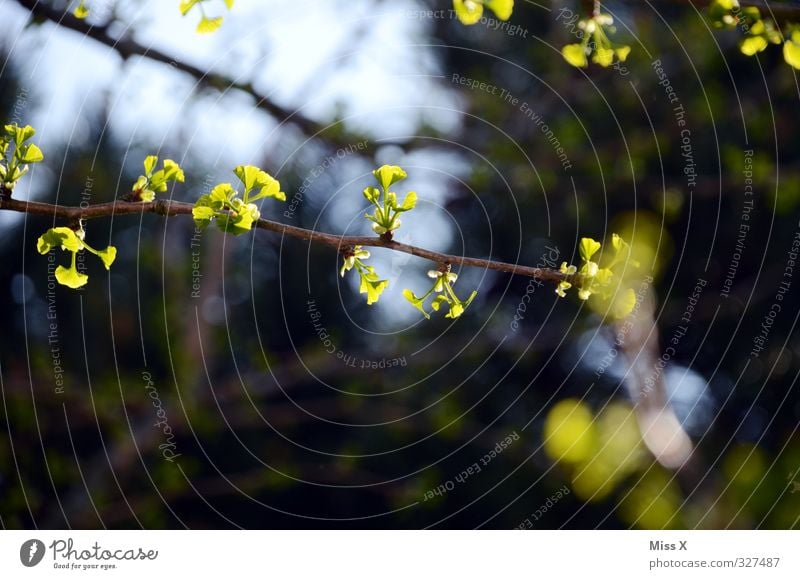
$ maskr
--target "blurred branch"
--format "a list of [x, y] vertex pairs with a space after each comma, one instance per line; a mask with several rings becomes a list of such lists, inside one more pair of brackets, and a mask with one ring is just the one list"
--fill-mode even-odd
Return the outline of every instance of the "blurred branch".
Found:
[[[575, 278], [553, 269], [526, 266], [478, 258], [451, 255], [397, 242], [385, 237], [367, 236], [341, 236], [297, 227], [265, 219], [259, 219], [254, 226], [258, 228], [334, 247], [340, 252], [357, 245], [371, 247], [379, 247], [420, 257], [441, 265], [451, 265], [476, 267], [532, 277], [547, 281], [558, 282]], [[152, 213], [164, 216], [192, 215], [193, 204], [169, 200], [157, 200], [149, 203], [118, 201], [96, 204], [85, 207], [72, 207], [12, 199], [4, 192], [0, 191], [0, 209], [67, 220], [76, 225], [81, 220], [122, 215]]]
[[645, 444], [657, 460], [667, 468], [678, 469], [685, 465], [692, 455], [693, 445], [671, 405], [664, 381], [663, 373], [658, 366], [662, 358], [659, 345], [657, 324], [655, 318], [655, 298], [651, 292], [642, 299], [639, 312], [624, 322], [618, 324], [618, 330], [625, 338], [620, 345], [630, 366], [625, 381], [634, 406], [637, 419]]
[[135, 56], [146, 58], [166, 65], [194, 77], [200, 86], [213, 88], [223, 91], [230, 89], [236, 89], [246, 93], [256, 99], [256, 107], [266, 112], [281, 124], [290, 123], [295, 125], [307, 135], [339, 145], [348, 144], [361, 138], [354, 136], [321, 136], [326, 127], [298, 113], [278, 105], [256, 90], [251, 83], [238, 82], [226, 76], [203, 69], [175, 58], [157, 49], [140, 44], [128, 36], [113, 37], [108, 30], [112, 27], [108, 24], [97, 26], [77, 18], [67, 11], [55, 8], [39, 0], [15, 0], [22, 6], [28, 10], [33, 17], [49, 21], [60, 27], [79, 33], [109, 47], [125, 59]]

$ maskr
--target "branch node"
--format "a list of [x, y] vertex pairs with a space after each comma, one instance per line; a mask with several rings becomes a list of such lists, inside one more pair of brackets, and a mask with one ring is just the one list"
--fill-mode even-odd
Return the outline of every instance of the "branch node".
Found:
[[164, 216], [169, 216], [170, 212], [170, 201], [163, 199], [158, 199], [153, 202], [153, 213]]

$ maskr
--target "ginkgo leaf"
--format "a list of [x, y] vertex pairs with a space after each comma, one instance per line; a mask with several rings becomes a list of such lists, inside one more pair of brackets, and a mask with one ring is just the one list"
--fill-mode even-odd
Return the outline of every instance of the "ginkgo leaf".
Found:
[[384, 165], [372, 172], [379, 183], [380, 183], [384, 190], [388, 191], [391, 185], [407, 178], [407, 174], [400, 166], [394, 166]]
[[611, 66], [613, 63], [615, 53], [613, 49], [600, 47], [597, 47], [593, 53], [592, 57], [592, 61], [597, 64], [601, 66], [606, 67]]
[[243, 184], [247, 192], [257, 187], [261, 187], [263, 182], [265, 181], [266, 173], [257, 167], [248, 165], [239, 165], [233, 171]]
[[416, 207], [417, 199], [417, 195], [414, 191], [410, 191], [406, 196], [402, 205], [398, 207], [398, 211], [408, 211]]
[[[425, 316], [425, 318], [430, 319], [430, 315], [425, 311], [423, 303], [424, 299], [418, 297], [409, 289], [404, 289], [402, 293], [405, 299], [407, 300]], [[438, 303], [437, 305], [435, 309], [438, 309]]]
[[514, 0], [488, 0], [485, 5], [496, 15], [499, 20], [506, 21], [511, 17], [514, 5]]
[[151, 175], [158, 161], [158, 157], [154, 155], [151, 155], [146, 157], [143, 164], [145, 171], [145, 175], [147, 176]]
[[117, 251], [116, 247], [112, 246], [108, 246], [106, 249], [96, 252], [96, 255], [100, 258], [104, 265], [108, 271], [114, 262], [117, 255]]
[[612, 315], [617, 319], [622, 319], [628, 316], [633, 310], [637, 301], [636, 295], [633, 289], [629, 288], [617, 293], [614, 300], [612, 310]]
[[17, 155], [19, 163], [24, 164], [39, 163], [45, 158], [40, 148], [36, 145], [31, 143], [32, 144], [25, 145], [17, 149], [18, 154]]
[[783, 53], [785, 61], [795, 69], [800, 69], [800, 30], [797, 30], [792, 33], [790, 37], [785, 40], [783, 47]]
[[43, 255], [48, 253], [52, 248], [60, 248], [67, 251], [76, 252], [83, 249], [84, 245], [82, 241], [73, 230], [67, 227], [56, 227], [49, 230], [38, 239], [37, 246], [38, 252]]
[[563, 47], [561, 52], [566, 61], [573, 66], [578, 67], [588, 67], [588, 61], [585, 48], [582, 44], [570, 44]]
[[181, 14], [185, 16], [193, 7], [201, 2], [201, 0], [183, 0], [180, 4], [179, 8], [181, 12]]
[[221, 26], [224, 18], [220, 17], [211, 18], [203, 16], [197, 26], [197, 32], [203, 34], [213, 33], [218, 30]]
[[596, 252], [600, 250], [601, 244], [593, 239], [589, 238], [581, 238], [579, 248], [580, 255], [583, 260], [589, 262]]
[[76, 18], [80, 19], [84, 19], [88, 17], [90, 13], [90, 11], [83, 0], [81, 0], [78, 6], [74, 9], [73, 14]]
[[480, 21], [483, 14], [483, 5], [482, 1], [476, 0], [453, 0], [453, 4], [457, 17], [462, 24], [467, 25], [473, 25]]
[[747, 56], [752, 56], [759, 52], [760, 52], [767, 48], [768, 44], [767, 40], [761, 36], [751, 36], [743, 39], [740, 43], [740, 51]]
[[56, 280], [61, 284], [74, 289], [84, 286], [88, 281], [88, 276], [77, 271], [77, 269], [73, 262], [73, 267], [67, 268], [63, 266], [58, 266], [55, 272]]

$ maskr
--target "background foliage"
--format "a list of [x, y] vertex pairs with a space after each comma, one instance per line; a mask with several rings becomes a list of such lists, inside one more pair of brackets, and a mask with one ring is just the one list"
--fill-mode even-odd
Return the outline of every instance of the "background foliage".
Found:
[[[70, 102], [52, 112], [47, 79], [36, 62], [45, 49], [19, 49], [57, 35], [93, 43], [43, 21], [12, 29], [26, 12], [12, 1], [0, 5], [9, 15], [0, 75], [0, 117], [39, 125], [47, 160], [30, 174], [24, 195], [68, 205], [113, 200], [137, 179], [144, 156], [154, 151], [181, 161], [187, 180], [168, 194], [192, 202], [235, 165], [252, 162], [279, 178], [288, 203], [262, 205], [264, 216], [323, 231], [367, 234], [361, 190], [373, 182], [369, 170], [385, 162], [404, 166], [419, 197], [417, 224], [406, 241], [444, 251], [537, 266], [547, 259], [577, 263], [577, 240], [585, 234], [603, 240], [616, 230], [648, 250], [643, 271], [653, 274], [662, 352], [680, 326], [688, 326], [663, 370], [676, 412], [697, 448], [691, 465], [676, 472], [659, 465], [641, 444], [620, 355], [600, 373], [616, 330], [577, 300], [558, 300], [551, 286], [531, 286], [527, 278], [467, 269], [459, 272], [460, 292], [480, 291], [462, 318], [425, 321], [400, 297], [399, 288], [417, 283], [431, 264], [405, 256], [383, 255], [390, 284], [387, 305], [368, 306], [351, 283], [339, 277], [340, 258], [332, 250], [262, 232], [235, 238], [210, 229], [199, 235], [191, 219], [144, 216], [92, 221], [86, 228], [100, 247], [112, 242], [119, 251], [111, 274], [96, 260], [85, 262], [94, 282], [78, 293], [56, 286], [34, 241], [52, 219], [2, 215], [0, 303], [5, 303], [1, 331], [0, 521], [4, 527], [484, 527], [587, 528], [737, 527], [797, 528], [800, 517], [800, 418], [797, 278], [793, 279], [759, 357], [750, 355], [785, 273], [799, 225], [798, 79], [777, 50], [749, 57], [739, 53], [737, 32], [714, 30], [700, 10], [670, 2], [604, 2], [617, 21], [617, 39], [633, 48], [622, 67], [575, 69], [561, 58], [560, 48], [574, 39], [558, 9], [581, 10], [578, 2], [517, 3], [507, 28], [490, 19], [467, 28], [453, 18], [445, 1], [391, 6], [384, 2], [338, 3], [348, 35], [314, 76], [319, 86], [368, 63], [376, 41], [364, 28], [400, 29], [388, 42], [405, 47], [407, 60], [378, 63], [399, 86], [434, 87], [426, 99], [402, 107], [382, 104], [383, 79], [346, 85], [321, 108], [312, 89], [285, 96], [276, 83], [265, 88], [287, 110], [301, 109], [326, 129], [316, 137], [290, 125], [278, 128], [237, 89], [192, 86], [195, 80], [154, 62], [120, 63], [103, 51], [114, 72], [90, 107]], [[244, 54], [252, 45], [252, 15], [263, 16], [268, 33], [281, 26], [282, 12], [236, 5], [215, 37], [194, 38], [186, 56], [235, 77], [246, 72], [208, 57], [210, 42], [232, 42]], [[124, 95], [149, 81], [180, 89], [160, 107], [177, 112], [156, 138], [119, 112], [141, 110]], [[121, 2], [115, 17], [143, 27], [141, 2]], [[242, 158], [228, 163], [215, 147], [238, 140], [248, 144]], [[675, 111], [681, 104], [690, 133], [691, 165]], [[687, 324], [681, 321], [700, 278], [707, 281]], [[73, 132], [48, 129], [53, 115], [70, 116]], [[220, 129], [213, 116], [221, 109], [244, 120]], [[721, 294], [734, 256], [742, 253], [727, 298]], [[740, 237], [746, 198], [754, 201], [745, 240]], [[368, 108], [358, 94], [377, 92]], [[198, 122], [220, 138], [206, 140]], [[753, 197], [745, 196], [746, 179], [752, 179]]]

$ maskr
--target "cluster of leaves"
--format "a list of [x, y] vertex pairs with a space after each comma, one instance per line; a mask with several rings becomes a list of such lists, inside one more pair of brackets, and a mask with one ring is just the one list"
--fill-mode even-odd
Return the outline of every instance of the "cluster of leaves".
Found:
[[500, 21], [507, 21], [513, 12], [514, 0], [453, 0], [453, 6], [457, 17], [462, 24], [467, 25], [472, 25], [478, 23], [482, 17], [485, 7], [491, 10], [497, 17]]
[[144, 162], [145, 174], [140, 176], [133, 186], [130, 197], [130, 201], [152, 202], [155, 198], [156, 193], [163, 193], [167, 191], [167, 186], [169, 182], [176, 182], [183, 183], [185, 179], [184, 172], [177, 163], [169, 159], [164, 160], [162, 169], [155, 171], [158, 161], [158, 156], [147, 156]]
[[[242, 195], [229, 183], [218, 184], [207, 194], [200, 197], [191, 210], [197, 227], [203, 229], [214, 220], [222, 231], [238, 235], [250, 231], [261, 214], [254, 201], [268, 197], [283, 201], [287, 199], [277, 180], [258, 167], [241, 165], [235, 168], [234, 173], [243, 185]], [[397, 195], [390, 189], [394, 184], [407, 178], [406, 172], [398, 166], [385, 165], [372, 172], [381, 189], [367, 186], [363, 195], [375, 208], [374, 214], [364, 216], [373, 222], [373, 230], [385, 240], [390, 242], [392, 232], [401, 226], [398, 214], [414, 209], [417, 201], [416, 193], [408, 192], [402, 204], [398, 204]], [[88, 276], [77, 269], [77, 254], [85, 250], [98, 256], [108, 271], [116, 258], [117, 250], [113, 245], [99, 251], [85, 243], [85, 232], [82, 226], [75, 230], [68, 227], [53, 227], [37, 239], [37, 249], [42, 256], [57, 248], [72, 253], [70, 267], [58, 266], [54, 274], [59, 283], [74, 289], [84, 286], [88, 281]], [[580, 252], [583, 262], [580, 268], [563, 263], [561, 267], [563, 273], [580, 280], [579, 297], [584, 300], [595, 294], [609, 297], [613, 273], [611, 268], [630, 258], [630, 246], [615, 234], [612, 243], [615, 253], [610, 263], [602, 269], [592, 258], [601, 248], [600, 243], [588, 238], [581, 239]], [[42, 161], [44, 157], [38, 146], [28, 142], [36, 132], [29, 126], [7, 125], [0, 141], [0, 175], [4, 189], [11, 190], [18, 179], [27, 172], [29, 164]], [[434, 283], [422, 297], [407, 288], [403, 292], [404, 297], [428, 319], [425, 303], [432, 297], [430, 307], [437, 312], [445, 303], [448, 307], [447, 318], [459, 318], [478, 294], [474, 290], [466, 300], [459, 299], [452, 288], [458, 276], [450, 270], [450, 264], [443, 264], [439, 269], [428, 272]], [[158, 156], [152, 155], [144, 158], [144, 172], [133, 186], [129, 201], [152, 202], [157, 194], [166, 192], [168, 182], [185, 182], [184, 172], [176, 162], [166, 158], [158, 171]], [[364, 264], [371, 254], [361, 246], [354, 246], [343, 251], [344, 262], [340, 271], [341, 276], [354, 269], [360, 276], [360, 293], [366, 294], [368, 306], [376, 303], [389, 283], [378, 275], [374, 267]], [[563, 297], [573, 284], [563, 280], [555, 291]], [[625, 310], [620, 316], [627, 314], [633, 306], [627, 295], [622, 306], [614, 305], [617, 310]], [[8, 157], [13, 143], [13, 153]]]
[[375, 207], [373, 215], [368, 214], [364, 216], [373, 222], [372, 228], [375, 233], [391, 238], [392, 232], [401, 226], [400, 214], [410, 210], [416, 206], [417, 196], [415, 192], [408, 192], [402, 204], [398, 204], [397, 196], [395, 192], [390, 191], [390, 187], [395, 183], [407, 178], [407, 174], [401, 167], [385, 165], [372, 172], [380, 186], [380, 190], [371, 186], [364, 189], [363, 196]]
[[[77, 269], [77, 253], [84, 250], [99, 256], [107, 271], [114, 261], [118, 252], [113, 245], [98, 251], [85, 243], [85, 232], [81, 226], [76, 230], [66, 227], [57, 227], [50, 229], [38, 239], [37, 248], [40, 254], [44, 255], [55, 249], [59, 248], [72, 254], [70, 267], [59, 266], [54, 273], [58, 283], [74, 289], [84, 286], [88, 281], [88, 276]], [[144, 162], [145, 175], [140, 176], [134, 185], [128, 199], [132, 201], [150, 202], [154, 200], [155, 194], [166, 192], [168, 182], [184, 182], [184, 172], [175, 161], [164, 159], [162, 169], [156, 171], [158, 156], [147, 156]], [[28, 137], [33, 134], [33, 130], [28, 127], [19, 131], [27, 131]], [[37, 147], [39, 161], [43, 158]]]
[[734, 29], [740, 26], [745, 31], [746, 35], [740, 42], [740, 49], [743, 54], [750, 56], [762, 51], [770, 44], [780, 44], [782, 40], [780, 33], [775, 27], [771, 20], [763, 20], [757, 7], [741, 8], [737, 0], [716, 0], [709, 5], [708, 12], [714, 26], [718, 28]]
[[286, 194], [280, 190], [280, 183], [264, 171], [254, 166], [237, 166], [234, 172], [244, 186], [244, 191], [240, 199], [238, 191], [229, 183], [222, 183], [215, 186], [210, 193], [199, 198], [192, 210], [194, 220], [198, 228], [203, 229], [214, 220], [222, 231], [237, 235], [249, 232], [260, 217], [260, 211], [254, 202], [267, 196], [282, 201], [286, 201]]
[[[763, 19], [757, 7], [741, 7], [738, 0], [712, 0], [708, 7], [708, 15], [715, 27], [726, 29], [741, 29], [745, 35], [739, 43], [741, 53], [751, 56], [763, 51], [771, 44], [778, 45], [783, 43], [783, 53], [785, 61], [793, 67], [800, 70], [800, 25], [788, 24], [782, 34], [772, 19]], [[569, 64], [576, 67], [587, 67], [590, 60], [599, 66], [607, 67], [626, 60], [631, 50], [630, 46], [612, 42], [609, 36], [616, 32], [613, 19], [609, 14], [598, 13], [579, 21], [577, 33], [582, 42], [567, 45], [562, 48], [562, 55]]]
[[567, 45], [562, 48], [562, 55], [569, 64], [576, 67], [587, 67], [591, 56], [592, 62], [607, 68], [616, 62], [625, 62], [631, 50], [630, 46], [612, 42], [610, 38], [616, 31], [613, 18], [607, 14], [598, 13], [590, 17], [579, 21], [576, 33], [582, 42]]
[[6, 190], [12, 190], [20, 178], [27, 173], [31, 164], [38, 163], [44, 159], [44, 155], [37, 145], [27, 142], [35, 135], [35, 130], [30, 126], [20, 127], [14, 124], [4, 126], [4, 130], [0, 138], [0, 183]]
[[[201, 14], [201, 19], [197, 26], [197, 32], [203, 34], [212, 33], [218, 30], [222, 24], [224, 19], [221, 15], [212, 17], [207, 14], [205, 10], [205, 4], [211, 0], [182, 0], [180, 4], [181, 15], [185, 16], [197, 6]], [[222, 0], [229, 11], [233, 8], [235, 0]]]
[[364, 260], [370, 257], [370, 253], [362, 248], [362, 246], [355, 246], [347, 249], [344, 253], [344, 262], [340, 270], [340, 274], [343, 278], [346, 272], [355, 269], [360, 277], [360, 293], [367, 294], [367, 304], [370, 305], [377, 302], [381, 294], [388, 285], [388, 280], [382, 280], [376, 272], [373, 266], [368, 266], [363, 263]]
[[[410, 210], [416, 206], [417, 196], [415, 192], [408, 192], [402, 204], [398, 204], [396, 193], [389, 189], [392, 185], [407, 178], [407, 173], [401, 168], [397, 166], [384, 165], [372, 172], [380, 188], [369, 186], [364, 189], [363, 195], [374, 207], [373, 215], [365, 214], [365, 218], [373, 222], [372, 228], [374, 232], [386, 239], [391, 239], [392, 233], [401, 226], [400, 214]], [[389, 282], [381, 278], [375, 271], [374, 267], [365, 265], [362, 261], [370, 257], [370, 253], [359, 246], [346, 249], [343, 253], [344, 262], [340, 271], [342, 278], [347, 271], [355, 269], [360, 277], [360, 293], [366, 293], [368, 306], [376, 303]]]
[[428, 276], [434, 279], [433, 285], [424, 295], [418, 296], [408, 289], [403, 290], [403, 296], [429, 320], [430, 316], [425, 307], [425, 303], [431, 295], [434, 295], [430, 305], [434, 311], [438, 311], [443, 304], [448, 304], [448, 312], [444, 317], [454, 319], [460, 317], [478, 293], [474, 290], [466, 300], [460, 300], [455, 293], [452, 286], [456, 281], [458, 276], [450, 271], [450, 266], [448, 265], [437, 270], [428, 270]]
[[103, 250], [97, 250], [88, 245], [85, 241], [85, 231], [81, 228], [76, 231], [67, 227], [56, 227], [49, 230], [38, 239], [37, 249], [40, 254], [45, 255], [53, 249], [59, 248], [72, 254], [69, 268], [59, 265], [55, 272], [56, 281], [75, 290], [85, 285], [88, 281], [88, 276], [77, 271], [77, 256], [78, 252], [86, 250], [100, 258], [106, 269], [110, 269], [116, 257], [117, 251], [115, 247], [109, 246]]
[[[364, 196], [375, 208], [373, 214], [365, 214], [366, 218], [373, 222], [372, 230], [386, 240], [391, 240], [392, 233], [402, 225], [398, 215], [414, 208], [417, 202], [416, 192], [408, 192], [402, 204], [398, 203], [397, 194], [389, 189], [395, 184], [407, 178], [407, 173], [399, 166], [384, 165], [372, 172], [380, 188], [369, 186], [363, 192]], [[425, 309], [425, 303], [432, 294], [436, 294], [431, 304], [434, 311], [438, 311], [443, 304], [448, 304], [447, 318], [458, 318], [473, 300], [477, 292], [473, 292], [467, 300], [460, 300], [453, 291], [452, 285], [457, 280], [457, 275], [450, 272], [450, 267], [446, 266], [437, 271], [433, 270], [427, 274], [434, 279], [433, 287], [421, 297], [416, 296], [411, 290], [405, 288], [403, 295], [411, 304], [422, 312], [427, 319], [431, 317]], [[358, 245], [343, 252], [344, 262], [340, 271], [343, 277], [348, 270], [355, 269], [360, 277], [360, 293], [366, 293], [368, 305], [377, 302], [382, 292], [388, 285], [388, 280], [381, 279], [372, 266], [365, 265], [362, 261], [370, 257], [370, 253]]]
[[[575, 282], [579, 299], [586, 301], [592, 296], [596, 296], [605, 302], [612, 300], [612, 313], [615, 318], [625, 318], [633, 309], [636, 302], [635, 292], [631, 288], [624, 289], [620, 288], [621, 276], [615, 276], [613, 268], [622, 265], [638, 266], [636, 262], [631, 259], [631, 246], [617, 234], [613, 234], [612, 239], [613, 254], [603, 268], [595, 257], [601, 249], [601, 243], [591, 238], [582, 238], [579, 245], [579, 254], [581, 258], [581, 266], [569, 265], [564, 261], [560, 267], [560, 271]], [[566, 297], [566, 292], [573, 287], [572, 281], [565, 280], [560, 282], [555, 291], [559, 297]]]
[[783, 53], [785, 61], [796, 69], [800, 69], [800, 26], [788, 23], [783, 36], [771, 19], [763, 19], [757, 7], [741, 7], [738, 0], [713, 0], [708, 7], [708, 14], [715, 27], [727, 29], [741, 29], [745, 35], [739, 43], [740, 51], [746, 55], [751, 56], [763, 51], [771, 44], [778, 45], [783, 44]]

